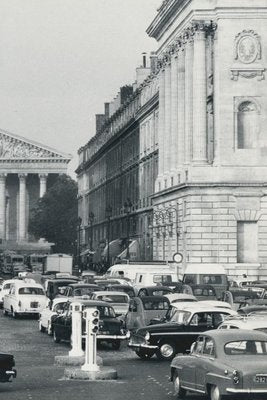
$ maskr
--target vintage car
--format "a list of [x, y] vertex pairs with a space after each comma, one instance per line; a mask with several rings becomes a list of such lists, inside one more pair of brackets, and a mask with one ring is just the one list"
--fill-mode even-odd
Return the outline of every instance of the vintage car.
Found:
[[140, 288], [137, 293], [138, 298], [139, 297], [144, 296], [165, 296], [165, 295], [173, 293], [173, 290], [169, 287], [160, 285], [156, 286], [155, 285], [153, 286], [149, 286]]
[[242, 307], [244, 307], [248, 305], [257, 305], [261, 304], [262, 305], [267, 304], [267, 299], [264, 299], [264, 289], [260, 288], [249, 288], [247, 287], [243, 289], [240, 288], [236, 289], [232, 289], [229, 291], [225, 291], [222, 296], [222, 300], [231, 304], [232, 308], [236, 310], [237, 310]]
[[129, 309], [129, 306], [130, 298], [126, 293], [118, 291], [116, 292], [99, 291], [97, 292], [92, 294], [91, 298], [93, 299], [91, 300], [99, 300], [104, 301], [110, 304], [113, 308], [115, 312], [116, 316], [126, 315]]
[[239, 316], [234, 316], [224, 321], [218, 328], [219, 329], [239, 329], [254, 330], [261, 331], [265, 333], [267, 333], [267, 313], [252, 313], [249, 315]]
[[8, 280], [4, 280], [1, 285], [0, 298], [0, 307], [3, 307], [3, 300], [5, 295], [9, 293], [11, 285], [15, 280], [16, 279], [12, 279]]
[[105, 287], [106, 292], [107, 291], [118, 291], [126, 293], [131, 298], [135, 297], [135, 292], [132, 286], [128, 285], [112, 284], [110, 284]]
[[129, 309], [128, 313], [126, 315], [125, 324], [128, 330], [135, 331], [140, 328], [150, 324], [151, 320], [156, 318], [159, 320], [164, 317], [169, 309], [170, 303], [168, 299], [164, 296], [144, 296], [142, 297], [136, 297], [130, 300]]
[[196, 302], [198, 301], [196, 297], [194, 295], [183, 293], [172, 293], [164, 295], [169, 299], [169, 300], [172, 305], [172, 303], [185, 302]]
[[64, 307], [66, 303], [68, 300], [64, 298], [59, 297], [52, 300], [48, 300], [47, 303], [46, 307], [44, 308], [40, 314], [39, 321], [39, 328], [40, 332], [46, 332], [50, 335], [52, 335], [52, 325], [51, 320], [52, 316], [57, 315], [63, 312], [64, 311]]
[[53, 279], [50, 279], [45, 282], [45, 288], [47, 297], [52, 300], [60, 293], [60, 289], [63, 288], [67, 287], [68, 285], [77, 283], [79, 279], [80, 278], [75, 279], [71, 278], [57, 278]]
[[4, 296], [3, 305], [4, 315], [11, 314], [15, 318], [19, 315], [39, 315], [41, 311], [45, 308], [47, 302], [47, 298], [45, 295], [44, 289], [42, 285], [36, 283], [34, 280], [25, 278], [27, 279], [21, 280], [14, 280], [10, 287], [9, 293]]
[[8, 382], [12, 380], [12, 378], [15, 378], [17, 374], [15, 368], [14, 370], [15, 363], [14, 356], [10, 354], [4, 353], [0, 353], [0, 382]]
[[[104, 301], [79, 299], [79, 301], [82, 305], [82, 309], [89, 307], [96, 307], [100, 313], [100, 317], [99, 330], [97, 334], [97, 342], [106, 342], [111, 343], [112, 347], [117, 350], [120, 348], [121, 340], [125, 340], [128, 336], [126, 331], [123, 327], [122, 321], [121, 321], [116, 317], [115, 312], [112, 306]], [[71, 341], [72, 323], [72, 318], [70, 305], [72, 301], [68, 301], [65, 306], [62, 314], [52, 316], [51, 320], [52, 322], [52, 328], [54, 341], [57, 343], [61, 341]], [[83, 318], [83, 336], [85, 333], [85, 321]]]
[[177, 399], [184, 398], [187, 392], [191, 392], [205, 395], [209, 395], [211, 400], [220, 400], [226, 396], [230, 397], [239, 395], [242, 396], [248, 395], [250, 400], [257, 395], [267, 396], [267, 337], [265, 333], [253, 331], [237, 329], [239, 330], [215, 330], [203, 333], [191, 347], [190, 355], [178, 356], [171, 362], [171, 381], [173, 382], [174, 392]]
[[255, 304], [257, 305], [249, 305], [242, 307], [241, 306], [238, 310], [238, 314], [242, 316], [243, 315], [248, 315], [254, 313], [267, 313], [267, 305], [259, 305]]
[[159, 359], [168, 360], [172, 359], [177, 353], [186, 353], [198, 335], [207, 330], [211, 329], [215, 329], [230, 315], [236, 315], [237, 313], [230, 309], [218, 308], [203, 304], [197, 306], [197, 303], [193, 303], [193, 306], [188, 305], [180, 309], [173, 310], [173, 314], [168, 322], [143, 327], [137, 330], [131, 337], [128, 346], [133, 349], [140, 358], [145, 359], [151, 358], [155, 354]]
[[62, 297], [71, 298], [78, 297], [87, 296], [91, 297], [92, 293], [102, 289], [98, 285], [94, 284], [82, 283], [84, 282], [78, 282], [80, 283], [71, 284], [66, 287], [62, 293], [62, 295], [59, 293], [57, 297], [61, 296]]

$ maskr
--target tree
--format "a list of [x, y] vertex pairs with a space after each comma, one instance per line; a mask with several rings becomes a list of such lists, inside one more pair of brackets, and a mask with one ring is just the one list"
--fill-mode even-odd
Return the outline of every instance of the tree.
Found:
[[78, 191], [76, 182], [66, 175], [60, 175], [56, 180], [54, 184], [49, 188], [44, 196], [38, 200], [36, 207], [31, 212], [29, 223], [29, 232], [37, 238], [44, 238], [49, 242], [55, 243], [54, 250], [56, 252], [73, 254], [75, 249], [75, 244], [77, 233], [77, 224], [78, 208], [77, 195]]

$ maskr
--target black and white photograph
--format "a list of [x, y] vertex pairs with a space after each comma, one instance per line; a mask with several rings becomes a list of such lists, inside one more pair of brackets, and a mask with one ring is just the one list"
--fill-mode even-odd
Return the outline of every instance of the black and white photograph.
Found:
[[0, 0], [0, 399], [7, 400], [196, 400], [267, 399], [267, 16], [267, 0]]

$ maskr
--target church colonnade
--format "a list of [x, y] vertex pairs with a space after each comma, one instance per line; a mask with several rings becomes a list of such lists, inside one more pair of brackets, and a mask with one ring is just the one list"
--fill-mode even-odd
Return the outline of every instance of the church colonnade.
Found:
[[[26, 186], [27, 182], [27, 173], [19, 173], [18, 176], [19, 183], [18, 200], [18, 205], [17, 228], [18, 226], [17, 240], [22, 242], [27, 240], [27, 212], [26, 208], [27, 202], [27, 190]], [[0, 238], [3, 240], [7, 240], [8, 224], [9, 205], [7, 199], [8, 194], [6, 182], [8, 174], [2, 173], [0, 176]], [[48, 174], [42, 173], [44, 174], [38, 174], [39, 180], [39, 197], [41, 198], [46, 192], [47, 184], [47, 180]]]
[[155, 188], [156, 192], [179, 183], [182, 179], [186, 180], [186, 176], [181, 176], [184, 168], [189, 164], [198, 165], [204, 165], [208, 163], [207, 114], [207, 87], [208, 83], [207, 56], [208, 36], [213, 38], [216, 25], [212, 22], [207, 22], [198, 21], [191, 24], [167, 49], [159, 58], [158, 62], [159, 84], [159, 173]]

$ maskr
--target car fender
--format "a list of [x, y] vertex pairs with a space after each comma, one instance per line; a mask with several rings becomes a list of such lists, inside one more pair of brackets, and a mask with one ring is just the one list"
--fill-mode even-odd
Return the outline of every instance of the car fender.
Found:
[[220, 373], [210, 372], [206, 374], [206, 387], [209, 385], [214, 385], [219, 386], [223, 389], [229, 386], [229, 381], [232, 382], [232, 379], [228, 376], [227, 376], [222, 373]]

